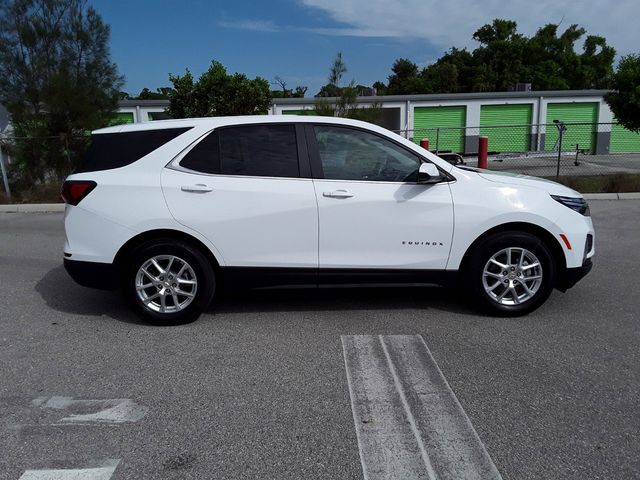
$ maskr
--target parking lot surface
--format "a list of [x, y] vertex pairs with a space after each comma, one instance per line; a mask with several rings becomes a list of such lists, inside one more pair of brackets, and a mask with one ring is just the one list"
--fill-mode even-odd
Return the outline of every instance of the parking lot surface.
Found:
[[597, 236], [595, 266], [591, 274], [566, 294], [554, 292], [548, 302], [527, 318], [507, 319], [481, 316], [466, 306], [465, 292], [433, 288], [264, 291], [241, 293], [218, 300], [198, 322], [180, 327], [153, 327], [140, 323], [125, 306], [119, 294], [86, 289], [74, 284], [61, 265], [63, 235], [62, 214], [0, 214], [0, 479], [67, 478], [56, 472], [86, 472], [85, 479], [362, 479], [363, 473], [342, 343], [375, 336], [388, 346], [406, 337], [384, 340], [388, 335], [421, 336], [441, 372], [503, 479], [640, 479], [640, 294], [640, 201], [592, 201], [591, 206]]

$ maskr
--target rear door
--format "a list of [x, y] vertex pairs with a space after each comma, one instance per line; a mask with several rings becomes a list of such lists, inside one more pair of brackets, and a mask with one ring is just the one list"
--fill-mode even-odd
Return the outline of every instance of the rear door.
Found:
[[226, 266], [243, 267], [308, 268], [315, 274], [318, 264], [318, 235], [317, 206], [306, 153], [306, 146], [300, 139], [295, 124], [268, 124], [231, 126], [219, 128], [211, 132], [164, 170], [162, 176], [162, 185], [169, 209], [177, 221], [207, 237], [220, 253]]

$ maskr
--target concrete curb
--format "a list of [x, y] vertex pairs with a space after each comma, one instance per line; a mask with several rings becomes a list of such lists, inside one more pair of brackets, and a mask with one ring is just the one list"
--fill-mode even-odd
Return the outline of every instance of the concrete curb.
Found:
[[[0, 213], [45, 213], [64, 212], [65, 208], [65, 204], [59, 203], [51, 203], [49, 204], [14, 204], [0, 205]], [[588, 200], [640, 200], [640, 192], [628, 192], [626, 193], [591, 193], [584, 194], [584, 198]]]
[[640, 200], [640, 192], [627, 192], [625, 193], [591, 193], [583, 194], [584, 198], [588, 200]]
[[61, 203], [50, 203], [48, 204], [16, 204], [0, 205], [0, 213], [41, 213], [64, 212], [65, 208], [65, 204]]

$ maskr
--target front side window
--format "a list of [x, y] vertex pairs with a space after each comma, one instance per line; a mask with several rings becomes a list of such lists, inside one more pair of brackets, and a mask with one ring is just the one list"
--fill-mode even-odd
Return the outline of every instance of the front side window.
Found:
[[180, 165], [185, 168], [203, 173], [214, 174], [277, 177], [299, 177], [298, 155], [295, 129], [294, 125], [253, 125], [228, 127], [215, 130], [209, 134], [190, 150], [188, 154], [180, 161]]
[[314, 129], [325, 179], [372, 181], [417, 182], [420, 161], [418, 157], [380, 136], [362, 131], [344, 127], [326, 126], [315, 126]]

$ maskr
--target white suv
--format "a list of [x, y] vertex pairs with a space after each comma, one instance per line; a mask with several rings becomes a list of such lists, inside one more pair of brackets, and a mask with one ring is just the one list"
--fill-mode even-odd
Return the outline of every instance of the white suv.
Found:
[[80, 284], [100, 288], [122, 288], [135, 309], [147, 320], [168, 325], [195, 320], [220, 289], [368, 284], [436, 284], [461, 287], [460, 297], [472, 299], [488, 313], [507, 316], [527, 314], [542, 304], [554, 287], [564, 291], [589, 272], [594, 251], [594, 232], [586, 202], [579, 193], [555, 183], [539, 179], [455, 166], [384, 128], [353, 120], [317, 117], [255, 116], [175, 120], [113, 127], [95, 131], [83, 165], [64, 184], [66, 242], [63, 261], [69, 274]]

